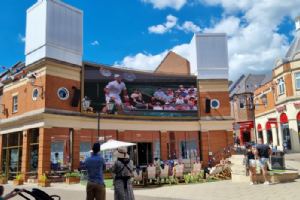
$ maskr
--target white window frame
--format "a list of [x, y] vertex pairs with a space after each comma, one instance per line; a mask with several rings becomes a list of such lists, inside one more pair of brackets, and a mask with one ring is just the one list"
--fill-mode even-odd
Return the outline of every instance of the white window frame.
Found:
[[[294, 75], [295, 81], [295, 86], [296, 90], [300, 90], [300, 86], [298, 89], [297, 85], [297, 81], [300, 81], [300, 72], [296, 72]], [[298, 77], [297, 78], [297, 76], [298, 76]]]
[[[247, 100], [246, 97], [242, 96], [239, 98], [239, 109], [246, 109]], [[243, 105], [243, 107], [240, 106]]]
[[281, 95], [285, 93], [285, 86], [284, 79], [283, 78], [279, 78], [278, 81], [278, 92], [279, 90], [278, 94]]
[[12, 113], [17, 113], [18, 111], [18, 95], [14, 95], [13, 97], [12, 95]]

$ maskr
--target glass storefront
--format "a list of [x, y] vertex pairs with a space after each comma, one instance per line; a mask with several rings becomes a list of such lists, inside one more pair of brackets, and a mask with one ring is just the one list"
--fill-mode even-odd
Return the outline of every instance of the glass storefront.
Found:
[[14, 132], [16, 133], [11, 133], [3, 135], [2, 138], [2, 145], [3, 143], [2, 150], [2, 172], [6, 174], [7, 175], [9, 179], [13, 179], [15, 176], [21, 172], [22, 154], [23, 134], [22, 132]]
[[37, 172], [38, 168], [38, 161], [39, 143], [39, 129], [32, 129], [28, 131], [29, 143], [29, 171], [32, 172]]

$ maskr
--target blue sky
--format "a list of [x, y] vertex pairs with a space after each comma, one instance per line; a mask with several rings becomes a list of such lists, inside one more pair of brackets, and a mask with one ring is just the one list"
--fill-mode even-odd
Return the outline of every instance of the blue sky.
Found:
[[[245, 72], [256, 73], [262, 73], [271, 69], [274, 65], [275, 59], [284, 55], [293, 37], [294, 24], [292, 19], [300, 14], [299, 3], [295, 0], [291, 0], [287, 4], [277, 0], [240, 0], [238, 4], [233, 0], [126, 0], [89, 0], [85, 1], [79, 0], [65, 0], [63, 1], [84, 10], [84, 60], [107, 64], [115, 64], [145, 70], [153, 70], [165, 55], [167, 51], [172, 50], [187, 58], [189, 54], [187, 44], [191, 39], [194, 31], [207, 32], [227, 32], [229, 36], [229, 47], [230, 69], [231, 78], [235, 79], [240, 73], [242, 67]], [[24, 62], [24, 42], [26, 9], [36, 2], [36, 0], [1, 0], [0, 27], [0, 66], [10, 66], [20, 60]]]

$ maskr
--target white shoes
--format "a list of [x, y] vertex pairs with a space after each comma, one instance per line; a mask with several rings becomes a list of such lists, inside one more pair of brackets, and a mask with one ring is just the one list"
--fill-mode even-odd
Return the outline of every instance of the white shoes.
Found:
[[250, 185], [254, 185], [254, 183], [252, 182], [250, 182]]
[[265, 181], [264, 184], [265, 185], [270, 185], [270, 182], [269, 181]]

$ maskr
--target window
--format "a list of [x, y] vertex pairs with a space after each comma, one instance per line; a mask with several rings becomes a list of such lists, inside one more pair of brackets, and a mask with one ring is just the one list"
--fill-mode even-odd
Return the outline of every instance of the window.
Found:
[[295, 86], [297, 90], [300, 90], [300, 72], [296, 73], [295, 74]]
[[241, 98], [240, 96], [239, 105], [240, 109], [244, 109], [246, 106], [246, 98], [242, 96]]
[[12, 108], [13, 113], [19, 112], [18, 111], [18, 96], [16, 95], [17, 96], [13, 96], [13, 110]]
[[285, 87], [283, 78], [279, 78], [281, 79], [278, 79], [278, 85], [279, 95], [281, 95], [285, 93]]
[[39, 95], [39, 90], [36, 88], [35, 87], [32, 93], [32, 98], [35, 102], [36, 101]]
[[67, 100], [69, 97], [69, 92], [66, 88], [62, 87], [58, 89], [57, 94], [59, 98], [59, 99], [63, 100]]

